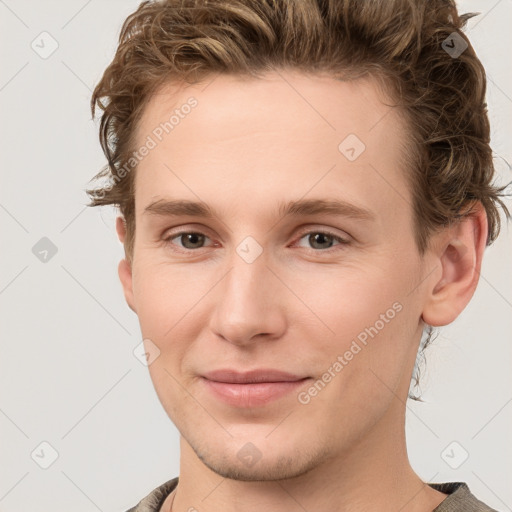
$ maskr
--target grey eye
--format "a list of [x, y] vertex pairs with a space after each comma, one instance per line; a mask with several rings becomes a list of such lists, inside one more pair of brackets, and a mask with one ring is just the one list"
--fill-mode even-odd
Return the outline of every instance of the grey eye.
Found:
[[302, 236], [300, 240], [307, 238], [308, 247], [316, 250], [329, 249], [335, 245], [342, 245], [348, 243], [347, 241], [340, 237], [326, 232], [318, 231], [312, 231]]
[[203, 247], [205, 240], [207, 237], [201, 233], [189, 232], [184, 232], [173, 236], [169, 238], [169, 242], [177, 238], [180, 242], [179, 246], [183, 247], [185, 249], [195, 249]]

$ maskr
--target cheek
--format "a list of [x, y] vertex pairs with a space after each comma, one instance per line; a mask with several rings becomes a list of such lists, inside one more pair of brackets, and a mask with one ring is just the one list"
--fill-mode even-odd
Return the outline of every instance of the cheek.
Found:
[[200, 332], [205, 322], [205, 318], [199, 318], [201, 302], [200, 301], [209, 288], [207, 279], [198, 279], [197, 270], [190, 269], [139, 259], [138, 264], [134, 266], [133, 279], [133, 286], [142, 337], [157, 346], [158, 356], [148, 367], [149, 373], [159, 400], [171, 418], [177, 418], [180, 404], [187, 403], [190, 397], [183, 386], [183, 365], [196, 340], [200, 337]]
[[374, 274], [359, 274], [359, 278], [330, 280], [330, 286], [320, 293], [317, 288], [309, 287], [310, 293], [304, 300], [308, 301], [314, 311], [333, 332], [321, 328], [327, 335], [315, 336], [315, 332], [320, 332], [319, 323], [306, 334], [317, 374], [315, 383], [301, 397], [302, 403], [308, 403], [310, 414], [315, 415], [315, 411], [329, 410], [330, 421], [335, 421], [337, 434], [332, 444], [353, 441], [352, 436], [372, 425], [392, 404], [400, 384], [411, 377], [407, 375], [411, 361], [411, 349], [414, 345], [414, 311], [405, 304], [404, 284], [379, 273]]
[[319, 372], [326, 372], [325, 379], [334, 373], [339, 386], [346, 389], [355, 389], [367, 395], [378, 391], [373, 387], [380, 377], [394, 387], [410, 360], [418, 327], [419, 314], [411, 301], [408, 274], [414, 271], [411, 264], [407, 267], [402, 265], [398, 271], [395, 265], [381, 260], [378, 265], [357, 268], [328, 270], [321, 275], [304, 275], [296, 279], [294, 290], [315, 314], [302, 310], [302, 314], [307, 314], [312, 320], [308, 323], [309, 332], [302, 337], [307, 338]]
[[360, 337], [363, 342], [365, 329], [375, 325], [380, 334], [390, 330], [389, 326], [398, 322], [403, 305], [406, 301], [407, 287], [404, 277], [405, 271], [400, 275], [393, 274], [383, 265], [353, 265], [349, 268], [331, 268], [314, 272], [305, 272], [288, 276], [288, 282], [293, 283], [293, 291], [306, 307], [297, 306], [296, 310], [316, 320], [323, 336], [329, 344], [335, 339], [348, 341], [362, 333]]
[[161, 343], [166, 339], [170, 339], [174, 330], [178, 328], [182, 322], [187, 323], [190, 328], [190, 320], [189, 315], [197, 313], [197, 306], [202, 298], [206, 295], [211, 286], [206, 275], [198, 276], [197, 270], [192, 264], [189, 270], [183, 266], [179, 267], [166, 264], [145, 262], [139, 260], [139, 264], [134, 268], [133, 287], [139, 320], [143, 336], [157, 340]]

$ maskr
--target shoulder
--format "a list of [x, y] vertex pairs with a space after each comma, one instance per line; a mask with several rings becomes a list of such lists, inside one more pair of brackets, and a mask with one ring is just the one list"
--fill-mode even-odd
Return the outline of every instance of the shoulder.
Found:
[[432, 512], [498, 512], [476, 498], [471, 492], [468, 486], [465, 482], [446, 482], [444, 483], [430, 483], [427, 484], [436, 490], [449, 495]]
[[[479, 500], [471, 492], [468, 486], [465, 482], [447, 482], [443, 483], [429, 483], [428, 485], [437, 490], [448, 495], [447, 498], [432, 512], [498, 512]], [[172, 492], [177, 485], [179, 477], [175, 478], [164, 483], [153, 490], [136, 505], [125, 512], [159, 512], [160, 508], [168, 495]]]
[[169, 493], [177, 486], [179, 477], [174, 478], [162, 484], [153, 490], [135, 506], [125, 512], [158, 512]]

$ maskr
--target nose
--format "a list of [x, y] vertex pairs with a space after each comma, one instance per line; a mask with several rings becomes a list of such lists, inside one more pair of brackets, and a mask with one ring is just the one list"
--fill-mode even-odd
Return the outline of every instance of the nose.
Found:
[[276, 339], [282, 336], [286, 328], [286, 289], [269, 267], [265, 257], [261, 256], [251, 263], [244, 261], [236, 252], [231, 260], [231, 265], [228, 271], [218, 284], [214, 298], [215, 304], [209, 327], [215, 335], [233, 344], [244, 346], [249, 345], [262, 338], [271, 339]]

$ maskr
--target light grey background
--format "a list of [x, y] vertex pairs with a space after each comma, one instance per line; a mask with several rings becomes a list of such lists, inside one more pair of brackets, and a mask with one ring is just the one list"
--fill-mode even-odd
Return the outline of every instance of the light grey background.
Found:
[[[114, 231], [115, 211], [111, 208], [89, 209], [84, 191], [91, 177], [106, 163], [97, 139], [98, 125], [90, 119], [89, 104], [91, 92], [112, 57], [122, 22], [138, 5], [138, 1], [62, 0], [58, 1], [0, 0], [0, 64], [1, 154], [0, 220], [2, 228], [0, 289], [1, 325], [0, 380], [0, 511], [125, 511], [158, 485], [179, 474], [178, 433], [159, 403], [146, 368], [131, 353], [141, 340], [137, 318], [125, 304], [117, 274], [117, 264], [123, 253]], [[444, 330], [427, 353], [427, 371], [422, 376], [423, 404], [409, 401], [407, 424], [409, 454], [413, 467], [426, 482], [465, 481], [476, 495], [498, 510], [511, 510], [512, 410], [511, 361], [512, 343], [512, 234], [506, 225], [499, 240], [486, 251], [480, 284], [472, 302], [455, 323]], [[493, 146], [502, 181], [511, 181], [511, 155], [512, 80], [510, 64], [512, 0], [458, 2], [462, 12], [479, 11], [483, 14], [469, 23], [469, 36], [489, 75], [488, 94]], [[43, 263], [31, 251], [42, 237], [50, 238], [58, 252]], [[59, 44], [56, 52], [44, 59], [30, 46], [34, 40], [39, 52], [49, 52], [53, 39]], [[46, 470], [39, 465], [51, 462], [51, 449], [41, 443], [46, 441], [58, 452], [58, 459]], [[461, 461], [466, 450], [470, 457], [456, 469], [449, 467]]]

